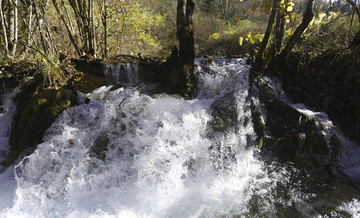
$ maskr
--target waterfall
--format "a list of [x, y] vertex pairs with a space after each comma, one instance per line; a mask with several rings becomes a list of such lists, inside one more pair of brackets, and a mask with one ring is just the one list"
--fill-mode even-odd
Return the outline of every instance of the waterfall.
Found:
[[[0, 95], [2, 105], [0, 105], [0, 162], [4, 160], [9, 154], [10, 150], [9, 141], [11, 129], [12, 118], [16, 110], [16, 105], [15, 107], [14, 99], [20, 91], [20, 85], [13, 90], [14, 91], [4, 93], [3, 95]], [[6, 170], [1, 164], [0, 167], [0, 218], [1, 216], [2, 209], [6, 208], [11, 206], [15, 195], [14, 190], [16, 186], [16, 182], [14, 176], [14, 166], [10, 167]]]
[[[102, 87], [91, 93], [79, 95], [79, 105], [65, 110], [45, 133], [44, 140], [31, 155], [25, 157], [17, 164], [0, 175], [0, 194], [5, 193], [6, 197], [0, 197], [0, 217], [201, 217], [319, 217], [340, 216], [344, 214], [355, 217], [359, 215], [360, 202], [355, 198], [344, 196], [338, 197], [339, 190], [330, 185], [321, 187], [331, 187], [325, 195], [318, 184], [307, 171], [296, 168], [292, 163], [280, 163], [270, 157], [263, 157], [256, 145], [256, 134], [253, 127], [250, 101], [259, 102], [256, 96], [250, 95], [249, 68], [243, 59], [215, 59], [210, 63], [205, 59], [198, 59], [196, 63], [196, 71], [199, 81], [199, 94], [194, 100], [187, 100], [175, 95], [158, 94], [154, 95], [144, 94], [130, 86], [138, 83], [138, 76], [131, 77], [126, 69], [126, 65], [110, 65], [106, 68], [108, 80], [112, 85], [121, 79], [128, 85], [113, 91], [112, 86]], [[90, 104], [81, 103], [86, 97], [90, 99]]]
[[119, 82], [122, 82], [123, 86], [125, 87], [138, 85], [140, 82], [138, 72], [138, 63], [135, 63], [131, 62], [129, 63], [108, 64], [105, 65], [104, 76], [105, 74], [105, 79], [108, 85], [113, 85]]
[[[13, 101], [16, 96], [20, 91], [20, 86], [16, 88], [11, 92], [4, 93], [3, 95], [0, 95], [0, 102], [2, 102], [2, 105], [0, 105], [0, 162], [4, 160], [7, 156], [9, 152], [9, 139], [11, 130], [11, 126], [12, 118], [16, 110], [16, 107]], [[0, 171], [2, 170], [0, 164]]]

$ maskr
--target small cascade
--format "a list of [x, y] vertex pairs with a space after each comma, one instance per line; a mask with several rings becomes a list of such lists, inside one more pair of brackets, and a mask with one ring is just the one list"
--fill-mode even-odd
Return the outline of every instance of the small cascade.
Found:
[[135, 86], [139, 84], [140, 82], [138, 71], [138, 63], [132, 62], [128, 63], [108, 64], [105, 65], [104, 76], [105, 74], [105, 79], [108, 85], [113, 85], [121, 81], [124, 87]]
[[339, 179], [351, 184], [356, 187], [360, 189], [360, 145], [357, 143], [347, 138], [343, 132], [335, 126], [329, 118], [326, 113], [322, 112], [315, 112], [310, 109], [303, 104], [299, 103], [295, 104], [290, 101], [283, 89], [280, 81], [276, 78], [263, 77], [262, 84], [267, 84], [272, 90], [276, 97], [293, 108], [301, 113], [304, 117], [299, 117], [299, 123], [306, 118], [310, 118], [315, 120], [315, 124], [321, 129], [330, 150], [332, 149], [333, 157], [328, 157], [328, 159], [334, 163], [333, 168], [333, 172]]
[[[256, 93], [256, 88], [249, 86], [250, 68], [243, 59], [197, 59], [195, 68], [198, 77], [199, 91], [195, 99], [187, 100], [175, 95], [160, 94], [149, 95], [132, 88], [140, 82], [136, 64], [107, 65], [105, 75], [109, 84], [115, 84], [120, 81], [125, 85], [121, 88], [116, 89], [112, 86], [102, 87], [91, 93], [78, 95], [79, 104], [64, 111], [46, 132], [43, 143], [39, 144], [34, 152], [0, 174], [0, 217], [99, 217], [270, 217], [355, 217], [360, 214], [358, 197], [347, 188], [334, 182], [325, 183], [326, 178], [307, 170], [299, 168], [291, 162], [282, 163], [272, 156], [264, 154], [257, 146], [252, 106], [261, 107], [261, 103]], [[278, 84], [266, 78], [264, 84], [270, 85], [279, 98], [302, 113], [304, 117], [299, 119], [299, 123], [307, 116], [314, 117], [330, 140], [334, 127], [325, 114], [313, 112], [304, 106], [294, 105], [288, 102]], [[339, 164], [349, 164], [345, 159], [349, 154], [339, 155]], [[349, 176], [356, 167], [357, 160], [355, 156], [353, 167], [347, 166]]]
[[[6, 93], [0, 96], [2, 104], [1, 106], [0, 104], [0, 162], [4, 160], [7, 156], [9, 153], [9, 140], [11, 129], [12, 118], [16, 110], [16, 107], [13, 101], [14, 99], [20, 91], [20, 86], [16, 87], [11, 93]], [[0, 172], [1, 170], [1, 164], [0, 166]]]

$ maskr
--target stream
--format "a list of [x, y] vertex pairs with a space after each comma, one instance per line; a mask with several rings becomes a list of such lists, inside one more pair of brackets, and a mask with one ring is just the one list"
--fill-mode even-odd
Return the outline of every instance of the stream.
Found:
[[[149, 94], [150, 85], [138, 84], [138, 76], [131, 77], [125, 87], [112, 90], [112, 85], [100, 87], [91, 93], [78, 95], [78, 105], [65, 110], [46, 132], [43, 141], [32, 154], [23, 158], [15, 165], [1, 171], [0, 178], [0, 217], [125, 217], [313, 217], [360, 217], [359, 185], [360, 181], [360, 146], [344, 137], [324, 113], [312, 111], [301, 104], [292, 104], [281, 88], [281, 84], [272, 78], [263, 78], [263, 83], [268, 85], [279, 99], [302, 113], [304, 117], [313, 117], [323, 128], [324, 134], [337, 134], [343, 145], [334, 165], [336, 179], [322, 178], [312, 171], [298, 166], [290, 161], [284, 162], [278, 160], [274, 155], [263, 153], [256, 144], [257, 135], [254, 130], [250, 102], [260, 105], [257, 95], [251, 94], [249, 80], [250, 68], [243, 59], [214, 59], [211, 63], [201, 58], [196, 60], [196, 71], [199, 82], [198, 96], [190, 101], [175, 95]], [[11, 128], [11, 118], [15, 110], [12, 100], [18, 91], [2, 95], [4, 111], [0, 115], [0, 159], [5, 158], [9, 151], [8, 141]], [[88, 105], [84, 99], [90, 99]]]

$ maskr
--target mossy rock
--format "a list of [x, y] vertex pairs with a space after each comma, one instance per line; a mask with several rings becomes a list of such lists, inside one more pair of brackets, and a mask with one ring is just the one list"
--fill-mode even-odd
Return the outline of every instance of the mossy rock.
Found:
[[307, 117], [303, 114], [276, 98], [268, 88], [257, 84], [259, 91], [259, 98], [263, 108], [266, 117], [264, 129], [260, 129], [261, 125], [256, 126], [255, 124], [259, 122], [258, 116], [254, 110], [253, 115], [254, 130], [258, 129], [257, 135], [261, 137], [262, 130], [268, 136], [263, 138], [263, 149], [265, 152], [275, 154], [281, 161], [302, 162], [312, 163], [318, 167], [320, 162], [325, 165], [327, 161], [334, 157], [334, 143], [328, 142], [326, 139], [321, 126], [314, 118]]
[[78, 96], [70, 89], [61, 88], [57, 90], [53, 89], [45, 90], [30, 100], [26, 105], [22, 111], [18, 111], [13, 121], [13, 129], [10, 137], [11, 151], [9, 158], [9, 162], [15, 161], [19, 154], [21, 154], [25, 149], [30, 148], [37, 144], [42, 142], [45, 131], [49, 128], [56, 118], [62, 111], [75, 104]]
[[85, 93], [89, 93], [98, 88], [102, 86], [106, 85], [105, 79], [103, 76], [96, 74], [89, 73], [77, 72], [73, 77], [68, 83], [68, 84], [70, 84], [65, 87], [71, 89]]

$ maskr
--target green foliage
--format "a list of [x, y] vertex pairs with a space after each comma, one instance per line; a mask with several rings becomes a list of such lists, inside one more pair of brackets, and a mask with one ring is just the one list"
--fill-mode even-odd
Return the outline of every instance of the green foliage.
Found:
[[317, 14], [304, 35], [304, 39], [301, 45], [303, 45], [297, 49], [308, 51], [310, 51], [310, 54], [315, 56], [329, 50], [335, 50], [348, 47], [356, 33], [360, 30], [360, 24], [356, 21], [350, 26], [350, 21], [351, 17], [341, 14], [338, 12], [332, 12], [327, 15], [321, 11], [319, 14]]
[[156, 29], [162, 25], [164, 25], [166, 14], [157, 13], [149, 8], [149, 3], [145, 6], [140, 5], [140, 0], [132, 0], [131, 1], [113, 2], [113, 6], [109, 12], [109, 41], [111, 46], [110, 55], [115, 55], [120, 53], [135, 54], [139, 52], [148, 53], [155, 53], [163, 48], [156, 35]]
[[230, 22], [226, 22], [226, 27], [218, 32], [212, 33], [206, 40], [196, 43], [204, 45], [204, 51], [197, 51], [201, 54], [199, 55], [206, 54], [235, 55], [254, 50], [260, 43], [264, 35], [265, 25], [263, 24], [256, 24], [249, 20], [242, 20], [234, 24], [230, 24]]
[[58, 88], [66, 84], [67, 80], [68, 79], [66, 75], [65, 64], [60, 63], [59, 58], [56, 56], [48, 56], [47, 58], [43, 57], [38, 58], [38, 61], [39, 69], [43, 75], [43, 86], [45, 87], [49, 86], [51, 87]]

